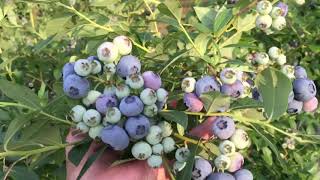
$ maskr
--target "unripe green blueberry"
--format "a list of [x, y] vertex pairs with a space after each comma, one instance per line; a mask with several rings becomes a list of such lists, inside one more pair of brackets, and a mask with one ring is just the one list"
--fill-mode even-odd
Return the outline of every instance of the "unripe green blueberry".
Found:
[[75, 71], [77, 75], [82, 76], [88, 76], [91, 72], [92, 69], [91, 64], [87, 59], [79, 59], [81, 60], [77, 60], [74, 65], [74, 71]]
[[270, 58], [275, 59], [277, 59], [281, 53], [281, 50], [278, 48], [274, 46], [270, 48], [269, 47], [268, 54], [270, 57]]
[[117, 60], [119, 55], [119, 51], [117, 47], [111, 42], [104, 42], [98, 47], [97, 51], [97, 55], [100, 60], [106, 63], [111, 63]]
[[224, 155], [219, 155], [214, 161], [214, 163], [217, 169], [218, 168], [220, 170], [224, 170], [229, 168], [231, 163], [231, 159], [228, 156]]
[[157, 99], [157, 95], [155, 90], [149, 88], [145, 88], [140, 94], [140, 98], [142, 102], [146, 105], [151, 105], [156, 103]]
[[280, 54], [278, 58], [276, 60], [277, 64], [282, 65], [284, 65], [286, 62], [286, 56], [284, 54]]
[[265, 30], [270, 28], [272, 24], [273, 20], [272, 22], [272, 19], [270, 15], [261, 15], [257, 17], [256, 22], [256, 27], [262, 30]]
[[91, 74], [97, 74], [101, 72], [102, 68], [101, 63], [99, 61], [95, 60], [94, 59], [91, 63]]
[[152, 150], [153, 154], [160, 155], [164, 154], [163, 153], [163, 149], [164, 149], [162, 144], [156, 144], [152, 146]]
[[106, 64], [105, 64], [103, 68], [104, 72], [104, 74], [112, 75], [115, 74], [116, 70], [116, 68], [114, 64], [112, 63], [108, 63]]
[[116, 89], [115, 93], [118, 99], [121, 99], [127, 96], [129, 96], [130, 92], [130, 88], [126, 85], [125, 84], [121, 84], [117, 86]]
[[132, 44], [129, 38], [125, 36], [118, 36], [114, 38], [113, 43], [118, 48], [120, 56], [121, 55], [126, 55], [130, 53], [131, 53], [132, 48]]
[[160, 143], [162, 139], [162, 134], [161, 136], [162, 131], [160, 127], [155, 125], [154, 125], [150, 127], [148, 135], [146, 136], [146, 140], [149, 144], [154, 145]]
[[256, 9], [259, 14], [266, 15], [270, 13], [272, 9], [272, 5], [271, 2], [270, 2], [266, 0], [261, 0], [263, 1], [259, 1], [257, 4]]
[[296, 4], [301, 5], [305, 4], [305, 0], [295, 0]]
[[286, 21], [285, 17], [281, 16], [279, 16], [273, 20], [272, 23], [272, 28], [279, 31], [283, 29], [285, 26], [286, 28]]
[[154, 117], [158, 112], [158, 108], [156, 104], [151, 104], [153, 105], [148, 105], [144, 106], [143, 114], [147, 116], [148, 117]]
[[164, 150], [165, 153], [169, 153], [176, 149], [175, 142], [173, 138], [169, 137], [165, 137], [162, 141], [162, 143]]
[[171, 124], [166, 121], [161, 121], [158, 125], [162, 130], [162, 137], [168, 137], [172, 134], [173, 130]]
[[100, 92], [95, 90], [90, 90], [92, 91], [89, 91], [87, 96], [86, 97], [82, 99], [83, 105], [84, 103], [87, 107], [88, 106], [95, 103], [98, 98], [101, 94]]
[[294, 66], [288, 65], [284, 65], [281, 69], [282, 72], [286, 75], [287, 75], [287, 77], [291, 79], [295, 78], [294, 73]]
[[82, 133], [87, 133], [89, 131], [89, 127], [83, 122], [78, 122], [76, 126], [76, 129], [80, 130]]
[[185, 93], [190, 93], [194, 91], [195, 87], [196, 81], [193, 77], [186, 77], [188, 78], [184, 78], [182, 81], [181, 86], [182, 91], [187, 92]]
[[236, 129], [236, 130], [230, 139], [234, 144], [236, 148], [240, 149], [244, 149], [250, 146], [251, 142], [247, 133], [247, 132], [242, 129]]
[[120, 110], [116, 107], [109, 107], [106, 112], [106, 114], [104, 118], [103, 119], [103, 125], [105, 125], [105, 126], [109, 123], [114, 124], [119, 122], [121, 118], [121, 114]]
[[186, 165], [186, 162], [183, 162], [175, 161], [173, 165], [173, 169], [175, 173], [176, 171], [176, 173], [182, 171]]
[[254, 59], [257, 63], [261, 65], [265, 65], [268, 64], [269, 60], [269, 57], [267, 53], [263, 52], [258, 52], [260, 53], [255, 53], [254, 57], [255, 55]]
[[101, 136], [100, 135], [100, 134], [102, 130], [104, 127], [101, 125], [97, 125], [99, 126], [92, 127], [90, 128], [89, 133], [88, 133], [91, 138], [94, 139]]
[[228, 140], [225, 140], [219, 144], [219, 149], [221, 153], [225, 155], [229, 155], [235, 152], [236, 148], [234, 143]]
[[162, 157], [158, 155], [151, 155], [147, 160], [148, 165], [153, 168], [159, 168], [162, 164]]
[[166, 101], [168, 97], [168, 93], [165, 89], [161, 88], [159, 88], [159, 90], [158, 88], [156, 92], [157, 98], [157, 100], [160, 102], [166, 102]]
[[182, 162], [186, 162], [188, 158], [190, 155], [190, 150], [187, 148], [183, 147], [178, 149], [177, 149], [175, 153], [175, 157], [177, 161]]
[[235, 83], [237, 79], [237, 75], [236, 71], [231, 68], [226, 68], [222, 70], [220, 74], [220, 79], [222, 83], [227, 84], [231, 84]]
[[90, 127], [92, 127], [96, 126], [100, 123], [101, 119], [101, 116], [99, 112], [93, 109], [90, 109], [88, 110], [84, 113], [83, 118], [84, 123]]
[[70, 114], [71, 119], [75, 122], [79, 122], [82, 121], [83, 117], [83, 116], [86, 111], [85, 107], [84, 107], [80, 105], [77, 105], [75, 106], [71, 109]]
[[142, 141], [135, 143], [132, 148], [131, 150], [132, 154], [136, 159], [140, 160], [144, 160], [148, 159], [151, 155], [152, 154], [152, 150], [151, 146], [147, 143]]
[[272, 18], [277, 18], [278, 16], [282, 16], [282, 12], [281, 8], [277, 7], [273, 7], [271, 13], [270, 14]]

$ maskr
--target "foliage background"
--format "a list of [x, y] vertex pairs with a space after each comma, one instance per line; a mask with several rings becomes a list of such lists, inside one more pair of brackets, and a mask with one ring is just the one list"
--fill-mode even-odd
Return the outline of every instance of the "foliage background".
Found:
[[[65, 157], [63, 148], [65, 136], [69, 125], [58, 121], [49, 121], [53, 116], [63, 120], [69, 108], [75, 103], [63, 96], [60, 77], [62, 66], [68, 61], [95, 55], [97, 46], [105, 40], [110, 40], [117, 35], [122, 34], [128, 35], [133, 40], [135, 45], [133, 54], [137, 55], [142, 60], [145, 69], [151, 69], [162, 74], [166, 88], [172, 91], [172, 98], [181, 98], [181, 92], [178, 91], [181, 79], [192, 71], [192, 76], [199, 77], [205, 73], [214, 74], [227, 64], [231, 66], [240, 62], [240, 67], [249, 71], [253, 70], [245, 61], [246, 54], [251, 51], [264, 51], [274, 45], [285, 50], [289, 64], [301, 64], [306, 68], [311, 79], [314, 79], [319, 88], [320, 82], [320, 5], [316, 0], [307, 1], [305, 5], [297, 6], [293, 1], [289, 1], [288, 27], [284, 30], [268, 36], [254, 28], [255, 11], [251, 3], [256, 1], [242, 0], [236, 5], [228, 5], [225, 1], [206, 0], [182, 1], [183, 14], [172, 14], [165, 6], [161, 6], [157, 0], [138, 0], [132, 1], [114, 0], [53, 1], [45, 0], [6, 0], [0, 2], [0, 77], [14, 82], [10, 84], [0, 79], [1, 96], [0, 113], [0, 141], [2, 145], [0, 156], [3, 169], [0, 173], [0, 177], [6, 174], [12, 179], [65, 179]], [[317, 179], [320, 175], [320, 158], [319, 145], [298, 145], [295, 151], [287, 151], [281, 148], [284, 137], [271, 134], [258, 127], [261, 132], [275, 145], [281, 154], [283, 163], [280, 163], [271, 148], [255, 131], [249, 131], [256, 147], [247, 152], [245, 166], [255, 174], [256, 179]], [[304, 114], [294, 117], [285, 116], [274, 122], [280, 127], [297, 130], [300, 134], [320, 134], [320, 115], [316, 114]], [[233, 21], [233, 28], [225, 29], [227, 23], [207, 20], [213, 9], [219, 9], [223, 6], [229, 11], [223, 10], [222, 17]], [[6, 147], [14, 152], [4, 159]], [[28, 107], [22, 107], [16, 104], [10, 104], [13, 100]], [[21, 155], [14, 150], [24, 151]], [[235, 16], [228, 16], [232, 11]], [[28, 88], [23, 88], [18, 83]], [[193, 40], [193, 45], [189, 38]]]

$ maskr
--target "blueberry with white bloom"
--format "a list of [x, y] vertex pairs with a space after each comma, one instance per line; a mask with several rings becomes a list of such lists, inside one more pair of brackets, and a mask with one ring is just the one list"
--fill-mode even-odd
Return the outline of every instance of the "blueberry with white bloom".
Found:
[[74, 65], [74, 70], [76, 73], [77, 74], [80, 76], [88, 76], [91, 72], [92, 68], [91, 66], [91, 62], [86, 59], [79, 59], [81, 60], [77, 60]]
[[207, 176], [211, 173], [212, 173], [212, 167], [210, 163], [206, 160], [200, 157], [199, 157], [195, 159], [194, 167], [192, 173], [192, 179], [195, 180], [205, 180]]
[[129, 38], [125, 36], [121, 35], [122, 36], [118, 36], [114, 38], [113, 43], [114, 45], [118, 47], [119, 53], [121, 55], [126, 55], [130, 53], [132, 49], [132, 44]]
[[153, 154], [160, 155], [162, 155], [164, 150], [162, 149], [164, 149], [162, 144], [156, 144], [152, 146], [152, 150]]
[[151, 104], [153, 105], [148, 105], [144, 106], [143, 114], [147, 116], [148, 117], [154, 117], [158, 112], [158, 108], [156, 104]]
[[235, 83], [236, 79], [237, 81], [236, 71], [231, 68], [227, 68], [223, 69], [220, 73], [220, 81], [221, 79], [222, 83], [227, 84], [231, 84]]
[[295, 78], [307, 78], [307, 73], [305, 69], [301, 66], [295, 66], [294, 70], [294, 74]]
[[105, 114], [105, 117], [103, 119], [103, 124], [106, 125], [109, 123], [112, 124], [114, 124], [119, 122], [121, 118], [121, 114], [120, 110], [116, 107], [111, 107], [109, 108], [108, 108]]
[[226, 139], [230, 138], [233, 134], [235, 130], [235, 125], [234, 120], [229, 117], [220, 116], [214, 121], [212, 129], [214, 134], [215, 135], [221, 139]]
[[171, 124], [166, 121], [161, 121], [158, 125], [162, 130], [162, 137], [168, 137], [172, 134], [173, 130]]
[[253, 180], [253, 175], [249, 170], [245, 169], [241, 169], [241, 170], [236, 171], [234, 175], [235, 179], [238, 180]]
[[235, 144], [232, 142], [228, 140], [226, 140], [222, 141], [219, 145], [219, 149], [221, 153], [225, 155], [229, 155], [235, 152], [236, 150]]
[[116, 92], [115, 90], [116, 96], [119, 98], [117, 99], [121, 99], [125, 97], [130, 95], [130, 89], [127, 85], [123, 84], [118, 85], [116, 88]]
[[64, 79], [63, 86], [63, 90], [65, 94], [69, 97], [73, 99], [79, 99], [84, 97], [87, 96], [88, 93], [90, 89], [90, 85], [89, 81], [85, 78], [83, 78], [75, 74], [71, 74]]
[[263, 65], [268, 64], [269, 60], [269, 57], [267, 53], [263, 52], [257, 52], [259, 53], [255, 53], [254, 58], [254, 59], [258, 64]]
[[165, 137], [162, 141], [163, 149], [165, 153], [169, 153], [176, 149], [175, 142], [173, 138], [169, 137]]
[[119, 50], [118, 50], [117, 46], [116, 46], [111, 42], [104, 42], [98, 47], [97, 51], [97, 55], [100, 60], [106, 63], [111, 63], [118, 59], [119, 54]]
[[149, 88], [155, 90], [159, 89], [161, 87], [162, 83], [161, 79], [159, 75], [151, 71], [147, 71], [142, 74], [144, 81], [144, 86], [145, 88]]
[[83, 133], [87, 133], [89, 131], [89, 127], [83, 122], [78, 122], [76, 126], [76, 129], [81, 131]]
[[303, 102], [295, 100], [292, 100], [289, 104], [288, 102], [288, 106], [287, 113], [290, 114], [300, 114], [302, 111], [303, 106]]
[[195, 86], [196, 94], [199, 98], [201, 95], [201, 94], [213, 91], [215, 91], [219, 92], [220, 90], [220, 84], [219, 84], [214, 76], [205, 76], [203, 77], [197, 81]]
[[162, 157], [158, 155], [151, 155], [147, 160], [148, 165], [153, 168], [159, 168], [162, 164]]
[[207, 178], [207, 180], [236, 180], [233, 175], [229, 174], [230, 173], [220, 172], [214, 172], [216, 173], [211, 173]]
[[101, 132], [104, 127], [101, 125], [97, 125], [99, 126], [91, 127], [88, 133], [89, 134], [89, 138], [90, 137], [93, 139], [97, 139], [95, 138], [100, 137]]
[[181, 86], [182, 91], [187, 92], [185, 93], [190, 93], [194, 91], [196, 82], [195, 78], [191, 77], [186, 77], [188, 78], [184, 78], [182, 81]]
[[229, 168], [231, 163], [231, 159], [228, 156], [224, 155], [219, 155], [216, 159], [215, 157], [214, 163], [216, 168], [220, 170], [225, 170]]
[[278, 16], [277, 18], [273, 19], [272, 24], [272, 28], [279, 31], [285, 28], [286, 26], [286, 19], [282, 16]]
[[187, 148], [183, 147], [178, 149], [177, 149], [175, 153], [175, 157], [177, 161], [182, 162], [186, 162], [188, 158], [190, 155], [190, 150]]
[[136, 116], [143, 112], [144, 107], [143, 103], [140, 99], [139, 97], [135, 96], [128, 96], [124, 98], [123, 98], [120, 103], [119, 108], [122, 114], [129, 117], [132, 116]]
[[99, 112], [94, 109], [90, 109], [86, 111], [83, 116], [83, 122], [90, 127], [92, 127], [96, 126], [100, 123], [101, 119], [101, 116]]
[[114, 64], [112, 63], [107, 63], [109, 64], [105, 64], [103, 67], [103, 70], [105, 74], [110, 75], [111, 75], [115, 74], [116, 70], [116, 68]]
[[233, 144], [234, 144], [237, 149], [244, 149], [250, 146], [251, 142], [249, 137], [247, 133], [247, 132], [242, 129], [236, 129], [234, 133], [231, 137], [230, 139]]
[[132, 148], [131, 151], [132, 155], [137, 159], [140, 160], [144, 160], [148, 159], [151, 155], [152, 154], [152, 150], [151, 146], [147, 143], [142, 141], [135, 143]]
[[166, 102], [166, 101], [168, 97], [168, 93], [165, 89], [161, 88], [160, 88], [156, 91], [157, 99], [160, 103], [161, 102]]
[[270, 58], [275, 59], [276, 59], [280, 56], [281, 52], [281, 50], [277, 47], [274, 46], [270, 48], [269, 47], [268, 54], [270, 57]]
[[259, 14], [265, 15], [270, 13], [272, 9], [272, 5], [271, 2], [270, 2], [267, 0], [261, 0], [263, 1], [259, 1], [256, 6], [256, 9]]
[[128, 147], [129, 143], [129, 138], [127, 134], [124, 129], [116, 125], [109, 125], [102, 129], [101, 134], [101, 140], [105, 143], [109, 145], [115, 150], [123, 150]]
[[150, 127], [150, 123], [149, 119], [142, 115], [138, 115], [140, 116], [129, 117], [125, 123], [125, 128], [129, 136], [134, 140], [142, 139], [143, 138], [148, 134]]
[[141, 64], [138, 58], [134, 56], [130, 55], [122, 56], [116, 67], [116, 71], [118, 75], [122, 77], [126, 77], [133, 74], [140, 73], [141, 68]]
[[317, 90], [315, 85], [313, 81], [309, 79], [305, 78], [298, 78], [293, 81], [293, 85], [294, 97], [296, 100], [304, 102], [309, 100], [315, 97]]
[[101, 63], [97, 60], [93, 60], [92, 62], [91, 60], [91, 74], [99, 74], [101, 72], [102, 68], [102, 67]]
[[75, 106], [71, 109], [70, 114], [71, 119], [75, 122], [79, 122], [82, 121], [83, 117], [83, 116], [86, 111], [85, 107], [84, 107], [80, 105], [77, 105]]
[[129, 75], [126, 79], [125, 83], [133, 89], [139, 89], [143, 87], [144, 83], [143, 77], [139, 74], [131, 74], [133, 75]]
[[273, 20], [272, 22], [272, 19], [270, 15], [259, 15], [256, 19], [256, 27], [262, 30], [266, 30], [270, 28], [272, 24]]
[[162, 139], [162, 129], [158, 126], [154, 125], [150, 127], [149, 132], [146, 137], [146, 140], [149, 144], [154, 145], [160, 143]]
[[74, 64], [76, 63], [72, 62], [69, 62], [71, 63], [66, 63], [63, 67], [62, 73], [63, 77], [63, 79], [64, 81], [67, 77], [68, 76], [72, 74], [75, 74], [74, 68]]
[[148, 88], [144, 89], [140, 94], [140, 98], [142, 102], [146, 105], [151, 105], [156, 103], [157, 99], [157, 95], [155, 90]]
[[108, 108], [113, 107], [119, 106], [118, 105], [118, 101], [116, 97], [115, 96], [105, 95], [104, 94], [102, 95], [96, 100], [95, 104], [96, 110], [103, 114], [105, 114], [108, 109]]

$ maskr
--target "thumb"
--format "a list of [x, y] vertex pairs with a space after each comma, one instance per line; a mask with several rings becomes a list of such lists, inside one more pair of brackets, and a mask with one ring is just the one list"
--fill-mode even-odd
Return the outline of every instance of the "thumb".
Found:
[[207, 140], [211, 138], [214, 138], [214, 135], [212, 131], [212, 126], [216, 118], [217, 117], [208, 117], [207, 120], [206, 120], [196, 127], [190, 130], [192, 131], [188, 132], [190, 133], [190, 135], [196, 136], [202, 139]]

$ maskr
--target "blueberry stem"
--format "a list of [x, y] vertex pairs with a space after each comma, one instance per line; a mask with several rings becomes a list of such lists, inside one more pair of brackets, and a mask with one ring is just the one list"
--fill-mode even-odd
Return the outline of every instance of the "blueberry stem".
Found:
[[146, 0], [143, 0], [148, 10], [151, 14], [152, 18], [154, 21], [154, 26], [157, 34], [159, 34], [158, 25], [157, 27], [156, 17], [154, 13], [148, 4]]

